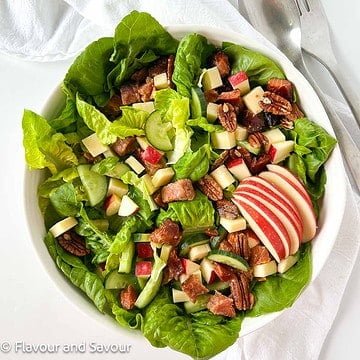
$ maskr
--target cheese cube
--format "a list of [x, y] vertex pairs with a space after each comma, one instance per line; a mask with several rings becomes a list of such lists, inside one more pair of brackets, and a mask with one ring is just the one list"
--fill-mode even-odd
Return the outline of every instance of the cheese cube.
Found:
[[108, 150], [109, 150], [109, 147], [101, 143], [96, 133], [93, 134], [83, 139], [82, 138], [82, 142], [92, 156], [95, 157], [103, 153]]
[[215, 66], [205, 71], [202, 78], [202, 84], [205, 91], [217, 88], [223, 85], [223, 84], [218, 68]]
[[126, 165], [127, 164], [138, 174], [142, 173], [145, 169], [145, 168], [135, 157], [131, 156], [125, 160]]
[[220, 220], [220, 224], [230, 233], [236, 232], [238, 231], [245, 230], [246, 228], [246, 222], [244, 218], [243, 217], [239, 217], [235, 219], [227, 219], [223, 217], [221, 217]]
[[212, 146], [216, 149], [220, 149], [224, 150], [226, 149], [230, 149], [236, 146], [236, 143], [235, 132], [221, 131], [223, 132], [212, 132], [211, 135], [211, 140]]
[[162, 73], [160, 74], [155, 76], [154, 79], [154, 85], [156, 89], [164, 89], [169, 87], [169, 83], [168, 81], [167, 74], [166, 73]]
[[260, 85], [252, 90], [242, 98], [246, 106], [253, 114], [257, 114], [263, 111], [259, 104], [259, 102], [262, 98], [264, 93], [264, 91]]

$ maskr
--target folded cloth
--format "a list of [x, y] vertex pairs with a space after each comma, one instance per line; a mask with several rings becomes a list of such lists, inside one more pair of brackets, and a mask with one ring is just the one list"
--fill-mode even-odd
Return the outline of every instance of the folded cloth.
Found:
[[[123, 16], [134, 9], [149, 12], [163, 24], [199, 24], [231, 29], [246, 35], [274, 48], [263, 36], [256, 32], [227, 0], [90, 0], [85, 1], [79, 0], [3, 0], [0, 4], [0, 52], [17, 56], [27, 60], [44, 61], [54, 61], [73, 57], [90, 42], [99, 37], [111, 35], [114, 28]], [[360, 227], [358, 219], [359, 198], [355, 198], [348, 185], [347, 202], [344, 219], [334, 248], [324, 268], [317, 279], [309, 286], [292, 308], [284, 312], [279, 319], [259, 330], [242, 338], [228, 350], [215, 358], [220, 359], [259, 359], [263, 360], [272, 359], [292, 360], [296, 359], [316, 359], [319, 355], [322, 346], [338, 310], [345, 288], [358, 253]], [[350, 114], [342, 104], [330, 100], [344, 120], [352, 121]]]

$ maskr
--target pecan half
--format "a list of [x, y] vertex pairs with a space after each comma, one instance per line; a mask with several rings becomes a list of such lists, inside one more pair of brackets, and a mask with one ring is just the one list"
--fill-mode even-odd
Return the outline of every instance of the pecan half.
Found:
[[218, 200], [216, 203], [216, 208], [220, 216], [230, 220], [239, 217], [239, 211], [236, 205], [230, 201], [225, 199], [221, 199], [223, 200]]
[[251, 146], [255, 148], [261, 148], [263, 149], [267, 147], [269, 141], [268, 140], [266, 136], [261, 132], [254, 132], [248, 136], [248, 141]]
[[271, 92], [275, 93], [281, 96], [290, 101], [292, 101], [293, 97], [293, 87], [292, 83], [288, 80], [284, 79], [273, 78], [268, 81], [267, 86], [267, 90]]
[[234, 277], [230, 282], [231, 295], [234, 300], [235, 307], [239, 310], [246, 310], [251, 309], [254, 304], [254, 299], [250, 291], [250, 279], [246, 274], [242, 273], [238, 273], [236, 278]]
[[224, 164], [228, 159], [230, 155], [230, 151], [228, 150], [224, 150], [226, 151], [221, 152], [219, 156], [214, 162], [212, 165], [211, 169], [214, 170], [218, 167]]
[[249, 260], [251, 253], [249, 245], [247, 236], [243, 233], [238, 231], [239, 232], [230, 233], [227, 235], [227, 239], [228, 243], [232, 246], [233, 250], [234, 253], [241, 256], [246, 260]]
[[218, 52], [214, 54], [213, 61], [213, 65], [217, 67], [219, 71], [221, 77], [224, 77], [229, 75], [230, 73], [230, 68], [229, 59], [227, 55], [223, 52], [222, 51], [218, 51]]
[[206, 174], [203, 178], [198, 181], [198, 185], [200, 189], [210, 200], [215, 201], [222, 200], [223, 198], [223, 191], [221, 187], [212, 176]]
[[236, 130], [237, 124], [237, 118], [235, 110], [233, 106], [234, 105], [232, 105], [228, 103], [224, 103], [224, 104], [219, 105], [219, 111], [218, 109], [219, 115], [219, 119], [220, 123], [225, 129], [226, 130], [230, 132], [234, 132]]
[[254, 246], [256, 247], [251, 248], [250, 265], [252, 266], [259, 265], [270, 262], [272, 260], [269, 251], [264, 247], [266, 246], [258, 245]]
[[166, 244], [174, 246], [176, 246], [179, 244], [181, 237], [181, 232], [178, 224], [169, 219], [166, 219], [163, 223], [150, 234], [150, 241], [151, 241], [157, 244]]
[[59, 245], [66, 251], [71, 254], [75, 256], [81, 257], [89, 254], [90, 250], [86, 248], [85, 240], [79, 235], [73, 231], [68, 231], [61, 235], [57, 238], [58, 240]]
[[290, 114], [286, 115], [286, 119], [293, 121], [298, 120], [296, 119], [304, 117], [304, 114], [296, 103], [293, 103], [292, 106], [292, 110]]
[[212, 295], [209, 300], [207, 304], [207, 309], [208, 307], [209, 311], [216, 315], [220, 315], [228, 317], [235, 317], [236, 313], [234, 308], [233, 299], [227, 297], [216, 291], [215, 290], [215, 295]]
[[292, 110], [292, 106], [290, 102], [286, 99], [281, 96], [271, 92], [267, 91], [265, 91], [262, 98], [259, 102], [260, 107], [265, 111], [276, 115], [283, 115], [285, 116], [290, 114]]
[[202, 283], [199, 278], [195, 275], [193, 274], [184, 282], [183, 282], [181, 286], [183, 291], [186, 293], [192, 302], [195, 302], [197, 297], [200, 295], [208, 293], [209, 291]]

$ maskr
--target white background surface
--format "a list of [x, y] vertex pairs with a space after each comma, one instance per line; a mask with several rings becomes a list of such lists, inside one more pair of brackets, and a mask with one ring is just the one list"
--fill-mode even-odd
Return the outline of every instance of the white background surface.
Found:
[[[21, 143], [21, 114], [24, 107], [39, 111], [48, 95], [63, 77], [70, 61], [54, 63], [29, 63], [0, 55], [0, 61], [1, 147], [2, 173], [0, 184], [2, 203], [1, 211], [0, 254], [0, 342], [7, 340], [11, 342], [22, 340], [29, 343], [79, 343], [92, 341], [105, 344], [128, 343], [125, 331], [111, 331], [82, 313], [65, 299], [45, 273], [42, 268], [31, 245], [24, 220], [22, 195], [23, 155]], [[336, 321], [323, 349], [321, 359], [354, 359], [360, 357], [358, 327], [360, 319], [360, 308], [357, 303], [360, 296], [360, 266], [356, 265], [351, 278]], [[334, 35], [335, 45], [344, 68], [353, 77], [355, 90], [360, 91], [360, 72], [359, 68], [360, 44], [358, 37], [358, 24], [360, 20], [360, 3], [356, 0], [341, 1], [327, 0], [324, 3]], [[81, 355], [53, 356], [38, 355], [27, 358], [101, 359], [116, 358], [108, 355]], [[323, 73], [319, 80], [332, 95], [336, 94], [331, 83]], [[140, 359], [140, 349], [133, 349], [130, 355], [115, 355], [126, 359]], [[149, 358], [155, 358], [157, 351], [148, 346], [146, 350]], [[12, 353], [6, 356], [0, 353], [0, 359], [14, 359], [21, 358]]]

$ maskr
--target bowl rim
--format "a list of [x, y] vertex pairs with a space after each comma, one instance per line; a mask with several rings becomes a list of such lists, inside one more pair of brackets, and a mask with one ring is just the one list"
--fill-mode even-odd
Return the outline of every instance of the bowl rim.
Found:
[[[34, 238], [32, 229], [34, 206], [26, 200], [30, 197], [28, 186], [31, 176], [31, 172], [25, 167], [23, 182], [23, 192], [25, 207], [25, 214], [28, 233], [32, 243], [32, 247], [45, 271], [63, 297], [80, 311], [88, 316], [94, 317], [104, 326], [111, 323], [117, 330], [122, 328], [117, 325], [110, 316], [105, 316], [112, 321], [104, 321], [104, 317], [98, 311], [88, 300], [80, 301], [83, 296], [80, 291], [71, 284], [55, 266], [49, 268], [49, 259], [54, 266], [54, 263], [42, 241]], [[296, 69], [288, 58], [283, 54], [275, 51], [266, 45], [256, 40], [231, 30], [210, 26], [200, 25], [182, 24], [164, 27], [175, 37], [188, 33], [198, 33], [207, 37], [210, 42], [217, 43], [212, 36], [216, 33], [220, 33], [219, 37], [225, 38], [235, 43], [259, 52], [269, 57], [279, 63], [287, 76], [289, 72], [293, 73], [297, 81], [302, 81], [303, 84], [310, 93], [309, 97], [313, 99], [320, 111], [319, 116], [325, 119], [326, 125], [322, 124], [328, 132], [334, 135], [333, 130], [325, 110], [314, 90], [302, 74]], [[319, 274], [330, 254], [336, 240], [340, 227], [345, 209], [346, 191], [346, 178], [340, 151], [337, 145], [331, 156], [334, 160], [338, 168], [338, 175], [336, 188], [339, 190], [337, 195], [337, 208], [339, 216], [334, 219], [331, 226], [333, 236], [327, 247], [327, 252], [322, 258], [321, 264], [313, 271], [311, 280], [304, 290], [312, 284]], [[239, 338], [249, 334], [259, 329], [277, 318], [288, 309], [268, 314], [255, 318], [245, 318], [239, 335]], [[40, 112], [41, 114], [45, 114], [50, 111], [54, 107], [55, 99], [60, 97], [61, 90], [58, 84], [46, 100]], [[86, 301], [94, 311], [89, 311], [90, 307], [84, 305]], [[72, 287], [74, 291], [67, 291]], [[43, 256], [44, 249], [47, 255]], [[305, 292], [303, 290], [299, 297]], [[60, 276], [55, 275], [56, 271]], [[95, 315], [94, 310], [99, 316]], [[139, 335], [144, 339], [143, 335]]]

